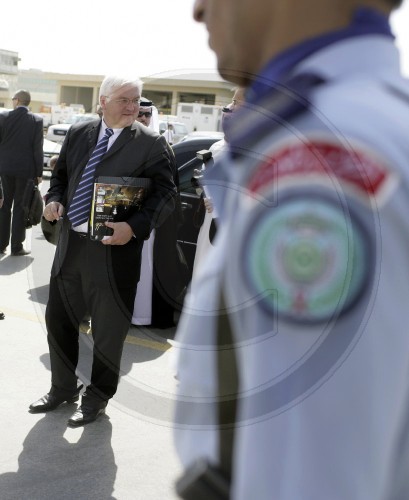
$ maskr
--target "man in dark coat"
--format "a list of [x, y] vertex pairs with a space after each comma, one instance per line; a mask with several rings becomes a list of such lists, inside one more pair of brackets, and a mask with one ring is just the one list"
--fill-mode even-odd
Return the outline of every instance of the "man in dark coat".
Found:
[[[134, 120], [138, 114], [142, 85], [140, 80], [132, 81], [114, 76], [105, 78], [100, 87], [100, 103], [103, 114], [102, 119], [76, 124], [69, 129], [52, 175], [43, 216], [49, 221], [63, 220], [51, 273], [50, 294], [46, 312], [46, 322], [51, 364], [51, 391], [29, 407], [31, 412], [44, 412], [53, 410], [61, 404], [78, 400], [80, 387], [76, 372], [79, 350], [79, 326], [86, 313], [90, 315], [93, 340], [93, 357], [91, 379], [82, 398], [82, 404], [67, 423], [72, 426], [83, 425], [93, 421], [104, 412], [108, 401], [115, 394], [119, 379], [120, 362], [124, 342], [130, 326], [137, 285], [139, 280], [142, 248], [152, 229], [159, 226], [173, 210], [176, 190], [173, 178], [173, 159], [163, 138]], [[125, 185], [130, 177], [150, 179], [151, 188], [139, 211], [130, 211], [123, 221], [105, 223], [114, 233], [101, 241], [95, 241], [90, 236], [91, 197], [86, 207], [81, 196], [99, 175], [113, 177]], [[95, 171], [89, 171], [92, 163]]]
[[23, 245], [26, 235], [26, 230], [24, 220], [24, 193], [28, 180], [37, 178], [37, 183], [41, 182], [43, 166], [43, 121], [41, 117], [30, 112], [28, 107], [31, 100], [30, 92], [24, 90], [18, 90], [12, 98], [14, 110], [4, 113], [0, 113], [0, 174], [2, 178], [4, 197], [3, 206], [0, 210], [0, 253], [5, 253], [11, 237], [11, 255], [16, 256], [26, 255], [31, 252], [24, 249]]

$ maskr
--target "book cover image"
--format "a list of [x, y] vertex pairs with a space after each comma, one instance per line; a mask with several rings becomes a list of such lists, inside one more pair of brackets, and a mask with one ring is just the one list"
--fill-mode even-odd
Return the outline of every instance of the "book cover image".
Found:
[[144, 178], [120, 177], [98, 177], [95, 182], [92, 203], [90, 225], [90, 237], [95, 240], [101, 240], [106, 236], [112, 235], [113, 230], [105, 226], [105, 222], [115, 222], [126, 221], [133, 212], [140, 210], [147, 195], [150, 187], [150, 179]]

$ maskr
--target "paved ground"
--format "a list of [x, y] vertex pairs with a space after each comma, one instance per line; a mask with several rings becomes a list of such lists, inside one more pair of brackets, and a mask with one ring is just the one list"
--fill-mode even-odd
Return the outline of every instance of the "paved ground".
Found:
[[[36, 227], [28, 233], [27, 247], [33, 251], [29, 257], [0, 256], [0, 310], [7, 316], [0, 324], [0, 357], [1, 379], [0, 412], [0, 500], [54, 500], [58, 499], [77, 500], [169, 500], [176, 499], [173, 485], [181, 470], [172, 445], [172, 401], [176, 383], [171, 366], [172, 348], [168, 340], [173, 338], [174, 329], [153, 331], [142, 328], [132, 327], [129, 332], [122, 364], [123, 373], [118, 392], [107, 408], [107, 415], [90, 425], [76, 429], [67, 428], [66, 423], [76, 405], [64, 405], [49, 414], [30, 414], [27, 410], [30, 403], [48, 391], [50, 384], [49, 358], [44, 323], [44, 311], [48, 293], [48, 279], [54, 248], [44, 240], [40, 228]], [[81, 337], [81, 361], [79, 369], [82, 379], [87, 380], [90, 364], [90, 338], [84, 333]]]

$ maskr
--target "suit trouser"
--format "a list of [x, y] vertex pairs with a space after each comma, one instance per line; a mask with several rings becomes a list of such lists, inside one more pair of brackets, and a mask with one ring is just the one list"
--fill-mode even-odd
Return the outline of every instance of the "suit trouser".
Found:
[[50, 279], [50, 293], [46, 311], [46, 321], [50, 354], [53, 388], [73, 393], [77, 386], [76, 370], [79, 353], [79, 326], [86, 313], [90, 313], [93, 342], [93, 359], [90, 385], [86, 389], [87, 396], [102, 400], [106, 400], [112, 397], [116, 391], [119, 379], [121, 358], [124, 342], [130, 326], [136, 291], [136, 286], [122, 288], [116, 284], [107, 262], [100, 262], [100, 266], [90, 265], [97, 255], [108, 254], [109, 248], [103, 246], [101, 242], [94, 242], [71, 231], [67, 253], [60, 274]]
[[10, 241], [10, 232], [11, 234], [11, 252], [17, 252], [21, 250], [26, 236], [26, 230], [24, 220], [24, 215], [23, 196], [27, 185], [28, 179], [23, 177], [18, 177], [7, 175], [2, 175], [2, 182], [4, 199], [3, 206], [0, 210], [0, 250], [6, 249]]

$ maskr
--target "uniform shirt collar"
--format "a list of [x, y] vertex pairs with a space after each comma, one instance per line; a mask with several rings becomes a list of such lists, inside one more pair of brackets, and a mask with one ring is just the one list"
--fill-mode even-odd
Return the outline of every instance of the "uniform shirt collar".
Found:
[[372, 34], [383, 35], [390, 38], [394, 38], [387, 16], [379, 11], [371, 8], [362, 7], [356, 10], [350, 25], [343, 29], [339, 30], [307, 40], [288, 49], [278, 55], [269, 62], [260, 73], [250, 87], [247, 93], [247, 102], [253, 102], [262, 95], [270, 90], [272, 84], [282, 82], [295, 66], [306, 58], [323, 48], [331, 44], [348, 38]]

